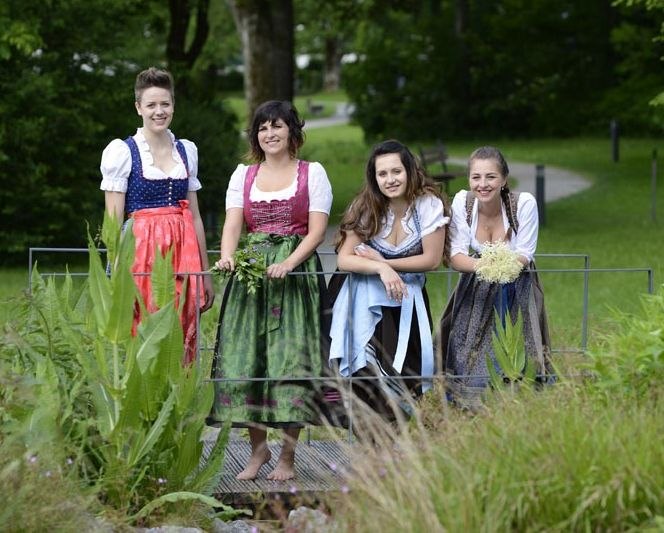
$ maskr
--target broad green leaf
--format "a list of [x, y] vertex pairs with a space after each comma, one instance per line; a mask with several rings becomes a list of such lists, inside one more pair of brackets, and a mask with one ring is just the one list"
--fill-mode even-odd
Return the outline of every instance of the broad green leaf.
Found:
[[[526, 356], [525, 351], [525, 343], [523, 329], [523, 319], [520, 309], [517, 316], [516, 324], [512, 324], [512, 320], [509, 314], [506, 316], [504, 326], [498, 311], [495, 311], [494, 318], [495, 327], [492, 335], [492, 344], [494, 356], [504, 376], [511, 381], [515, 381], [522, 377], [525, 369]], [[490, 361], [487, 361], [487, 367], [489, 370], [491, 381], [496, 385], [495, 381], [499, 376], [493, 377]], [[502, 383], [502, 376], [500, 380]]]
[[106, 335], [110, 341], [116, 343], [124, 341], [130, 337], [134, 314], [134, 307], [137, 293], [135, 284], [129, 266], [124, 264], [119, 264], [114, 272], [111, 283], [113, 296], [111, 306], [109, 318], [106, 328]]
[[[159, 354], [157, 358], [157, 363], [161, 377], [167, 380], [171, 383], [177, 383], [182, 385], [189, 369], [183, 369], [184, 343], [184, 338], [180, 318], [174, 307], [168, 305], [173, 311], [172, 322], [168, 334], [161, 342]], [[179, 392], [179, 396], [183, 394], [183, 392]]]
[[135, 250], [135, 240], [132, 229], [132, 220], [130, 220], [127, 227], [120, 240], [120, 246], [118, 256], [111, 279], [112, 301], [109, 319], [106, 329], [106, 334], [111, 341], [117, 343], [130, 338], [137, 292], [131, 271]]
[[152, 425], [149, 431], [141, 441], [132, 447], [128, 459], [129, 465], [135, 465], [151, 450], [160, 437], [170, 417], [175, 401], [176, 391], [172, 390], [168, 397], [164, 402], [157, 418]]
[[208, 456], [204, 465], [197, 471], [195, 475], [187, 484], [188, 489], [208, 495], [213, 495], [221, 480], [226, 451], [230, 433], [230, 422], [227, 422], [222, 428], [213, 447]]
[[153, 302], [159, 309], [170, 303], [174, 300], [175, 290], [174, 272], [172, 262], [173, 252], [171, 247], [163, 257], [156, 244], [155, 249], [154, 261], [151, 275], [152, 295]]
[[175, 503], [180, 501], [197, 500], [213, 508], [223, 508], [227, 512], [234, 512], [238, 514], [242, 513], [247, 514], [247, 511], [236, 511], [231, 507], [212, 497], [197, 493], [181, 491], [167, 494], [160, 497], [152, 501], [139, 510], [132, 518], [132, 520], [137, 520], [149, 515], [153, 511], [163, 505], [169, 503]]
[[95, 419], [96, 425], [101, 435], [105, 438], [109, 438], [115, 429], [117, 420], [116, 415], [116, 400], [107, 386], [100, 382], [91, 382], [89, 386], [95, 411]]
[[174, 321], [179, 322], [172, 304], [163, 307], [153, 314], [145, 315], [141, 323], [138, 327], [138, 334], [142, 343], [136, 354], [136, 362], [141, 373], [145, 374], [160, 352], [162, 339], [168, 336], [170, 332], [174, 327]]
[[91, 237], [88, 232], [89, 272], [88, 285], [92, 302], [92, 310], [95, 316], [98, 334], [102, 335], [108, 321], [111, 305], [111, 298], [110, 281], [107, 276], [103, 267], [97, 250]]
[[107, 260], [114, 271], [116, 263], [117, 252], [119, 244], [121, 229], [121, 222], [116, 218], [115, 214], [110, 214], [104, 209], [103, 226], [102, 224], [101, 238], [105, 245], [107, 250]]

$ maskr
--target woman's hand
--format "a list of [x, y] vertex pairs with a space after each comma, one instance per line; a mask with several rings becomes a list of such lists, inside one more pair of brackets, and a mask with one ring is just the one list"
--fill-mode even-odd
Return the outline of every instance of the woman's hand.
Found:
[[381, 281], [382, 281], [385, 287], [388, 298], [401, 302], [404, 296], [407, 296], [407, 286], [395, 270], [385, 263], [385, 268], [381, 268], [379, 273]]
[[385, 261], [384, 257], [376, 250], [362, 243], [354, 247], [354, 254], [361, 257], [376, 261], [383, 262]]
[[285, 278], [288, 273], [293, 271], [294, 267], [292, 267], [288, 261], [284, 261], [280, 263], [274, 263], [268, 266], [266, 270], [266, 274], [268, 278], [277, 279], [281, 279]]
[[232, 256], [222, 256], [214, 265], [221, 270], [224, 270], [232, 272], [235, 268], [234, 260]]
[[214, 302], [215, 297], [215, 293], [213, 284], [212, 279], [210, 275], [203, 276], [204, 288], [204, 294], [205, 300], [200, 310], [201, 314], [211, 308]]

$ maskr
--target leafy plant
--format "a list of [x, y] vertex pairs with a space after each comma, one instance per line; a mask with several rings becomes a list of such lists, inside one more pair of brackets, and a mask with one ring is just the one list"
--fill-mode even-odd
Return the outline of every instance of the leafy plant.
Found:
[[490, 377], [490, 381], [494, 388], [503, 388], [506, 384], [513, 387], [516, 382], [522, 381], [531, 384], [535, 378], [535, 368], [526, 353], [523, 329], [523, 318], [519, 309], [515, 323], [508, 314], [504, 321], [496, 310], [494, 317], [495, 328], [492, 334], [492, 342], [493, 352], [500, 371], [496, 370], [492, 360], [487, 356], [487, 367]]
[[609, 334], [605, 336], [599, 347], [589, 352], [589, 361], [585, 366], [594, 376], [594, 387], [598, 390], [611, 394], [627, 394], [639, 397], [643, 397], [656, 390], [656, 386], [664, 381], [664, 286], [655, 295], [643, 295], [641, 313], [631, 314], [615, 310], [616, 325]]
[[31, 416], [28, 422], [32, 427], [51, 427], [49, 434], [62, 434], [65, 446], [76, 450], [80, 459], [80, 475], [97, 488], [101, 502], [119, 511], [130, 521], [143, 520], [161, 506], [175, 502], [198, 502], [220, 509], [228, 516], [238, 513], [210, 497], [219, 482], [228, 436], [228, 428], [221, 433], [205, 463], [201, 464], [203, 446], [201, 438], [213, 399], [213, 387], [205, 381], [208, 365], [201, 362], [183, 368], [183, 334], [174, 300], [175, 291], [171, 254], [156, 254], [152, 275], [155, 302], [159, 309], [151, 314], [144, 312], [135, 337], [130, 334], [137, 293], [130, 268], [133, 261], [134, 239], [130, 227], [121, 237], [117, 222], [106, 217], [102, 233], [114, 268], [111, 277], [107, 276], [98, 251], [89, 236], [89, 271], [85, 290], [75, 291], [70, 275], [59, 288], [53, 279], [44, 281], [35, 270], [28, 315], [24, 329], [13, 331], [8, 339], [14, 352], [17, 370], [30, 374], [42, 384], [39, 402], [51, 407], [37, 419]]
[[264, 244], [253, 244], [250, 242], [237, 249], [233, 255], [235, 266], [234, 271], [222, 270], [215, 265], [209, 270], [214, 274], [218, 275], [222, 282], [228, 281], [231, 277], [235, 277], [237, 281], [246, 285], [248, 294], [254, 294], [264, 279], [266, 268], [265, 257], [263, 253]]

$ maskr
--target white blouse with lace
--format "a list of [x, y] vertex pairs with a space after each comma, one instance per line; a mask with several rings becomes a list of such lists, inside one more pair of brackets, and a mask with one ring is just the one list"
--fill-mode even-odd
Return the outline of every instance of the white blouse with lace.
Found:
[[444, 209], [443, 202], [435, 196], [431, 195], [423, 195], [417, 197], [414, 203], [414, 207], [418, 215], [420, 227], [420, 234], [418, 235], [415, 225], [415, 220], [412, 214], [413, 206], [409, 206], [400, 222], [406, 236], [402, 241], [395, 245], [386, 240], [391, 233], [395, 220], [395, 214], [390, 208], [381, 224], [382, 230], [371, 239], [385, 249], [396, 254], [401, 250], [409, 248], [419, 237], [423, 238], [432, 233], [439, 228], [445, 226], [450, 222], [450, 218], [444, 215]]
[[[115, 139], [107, 145], [102, 154], [100, 169], [102, 175], [101, 190], [112, 192], [127, 192], [128, 179], [131, 171], [132, 163], [131, 154], [128, 144], [121, 139]], [[153, 165], [153, 158], [148, 144], [142, 132], [142, 128], [139, 128], [133, 137], [136, 142], [140, 154], [144, 179], [148, 180], [173, 179], [187, 179], [187, 170], [175, 144], [175, 137], [169, 129], [168, 133], [172, 141], [172, 156], [176, 166], [167, 174]], [[188, 191], [196, 191], [203, 188], [198, 178], [198, 154], [196, 145], [191, 141], [184, 139], [179, 139], [183, 144], [187, 156], [189, 171]]]
[[[329, 215], [333, 199], [331, 186], [324, 167], [319, 162], [310, 162], [308, 172], [309, 211], [325, 213]], [[249, 166], [240, 163], [231, 176], [226, 195], [226, 209], [244, 207], [244, 182]], [[260, 201], [283, 200], [293, 197], [297, 190], [297, 175], [293, 175], [293, 182], [287, 187], [278, 191], [261, 191], [254, 180], [249, 196], [251, 201]]]
[[[455, 195], [452, 205], [452, 220], [450, 224], [451, 256], [461, 253], [467, 255], [471, 250], [481, 254], [482, 244], [476, 239], [478, 219], [478, 201], [474, 200], [471, 216], [471, 225], [467, 223], [466, 201], [467, 191], [463, 189]], [[538, 214], [536, 201], [532, 194], [525, 192], [521, 192], [518, 197], [517, 208], [518, 231], [508, 242], [510, 248], [528, 260], [532, 262], [537, 247], [538, 229]], [[501, 201], [503, 225], [506, 232], [510, 228], [505, 207]]]

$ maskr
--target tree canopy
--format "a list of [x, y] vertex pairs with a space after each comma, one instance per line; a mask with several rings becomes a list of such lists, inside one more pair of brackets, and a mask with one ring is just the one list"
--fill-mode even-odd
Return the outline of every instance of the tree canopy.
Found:
[[618, 119], [626, 132], [639, 133], [661, 132], [662, 114], [647, 104], [664, 86], [664, 72], [660, 61], [664, 48], [662, 40], [652, 40], [659, 34], [661, 21], [654, 9], [616, 6], [609, 0], [576, 1], [572, 0], [503, 0], [497, 1], [469, 0], [392, 3], [376, 1], [363, 4], [371, 13], [360, 24], [353, 47], [359, 59], [344, 71], [346, 91], [357, 106], [357, 119], [369, 138], [399, 136], [405, 140], [417, 138], [445, 138], [483, 134], [516, 136], [537, 135], [566, 135], [605, 132], [611, 119]]
[[[0, 196], [3, 223], [0, 232], [0, 262], [24, 259], [29, 246], [71, 246], [84, 244], [86, 220], [94, 235], [103, 211], [103, 194], [99, 189], [99, 164], [102, 149], [112, 138], [131, 135], [139, 124], [133, 105], [133, 82], [137, 72], [151, 65], [171, 67], [170, 53], [177, 54], [175, 48], [166, 46], [171, 14], [160, 2], [137, 3], [130, 0], [8, 0], [0, 6], [0, 169], [3, 181]], [[176, 93], [176, 116], [173, 127], [176, 135], [194, 140], [199, 146], [201, 179], [208, 194], [200, 199], [203, 213], [221, 209], [219, 190], [225, 189], [225, 180], [237, 155], [238, 137], [233, 118], [217, 94], [207, 94], [203, 81], [206, 71], [197, 71], [195, 59], [190, 59]], [[180, 12], [180, 16], [187, 17], [193, 14]], [[191, 12], [201, 6], [189, 6]]]

